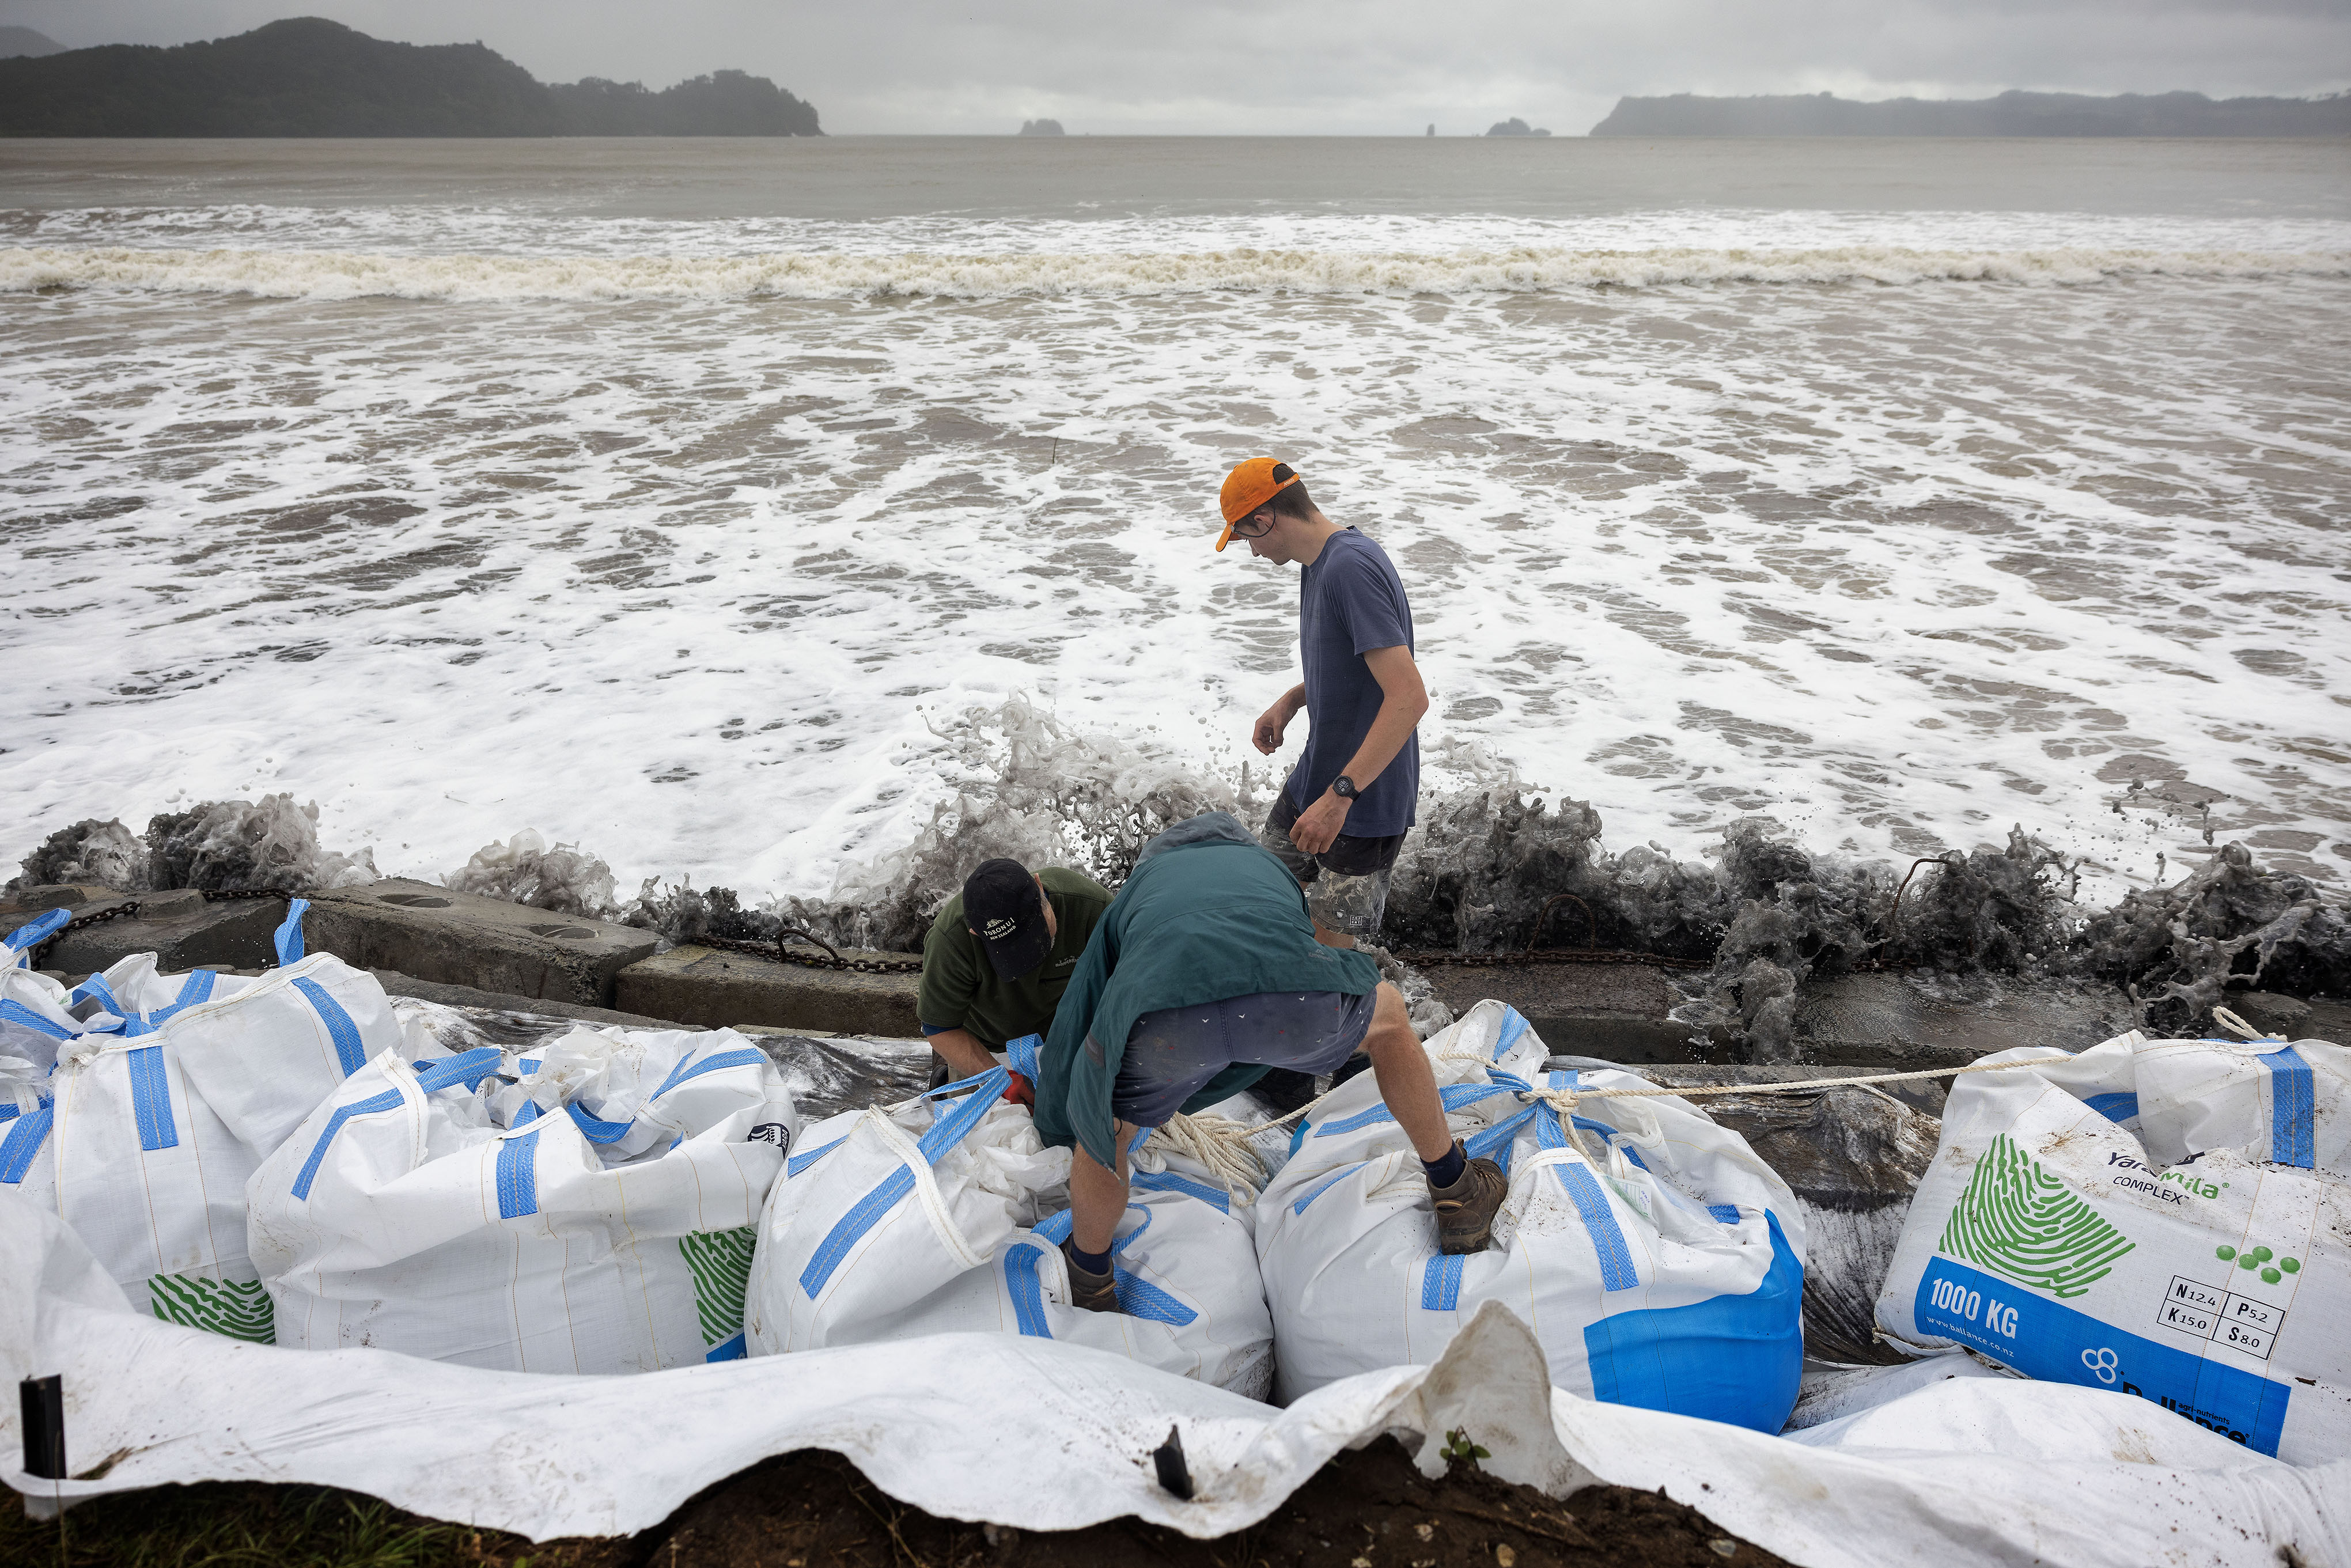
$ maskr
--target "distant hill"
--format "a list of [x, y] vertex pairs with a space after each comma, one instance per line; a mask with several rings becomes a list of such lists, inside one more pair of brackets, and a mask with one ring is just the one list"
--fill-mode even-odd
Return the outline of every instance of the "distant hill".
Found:
[[40, 57], [63, 52], [66, 47], [32, 28], [13, 25], [0, 26], [0, 58], [17, 57]]
[[276, 22], [238, 37], [174, 47], [114, 46], [0, 60], [0, 137], [478, 137], [601, 135], [822, 135], [815, 109], [764, 78], [723, 70], [653, 93], [641, 86], [593, 79], [549, 87], [483, 45], [416, 46], [377, 40], [330, 20], [302, 18]]
[[1896, 99], [1875, 102], [1846, 100], [1829, 95], [1712, 98], [1686, 94], [1665, 97], [1626, 97], [1590, 132], [1593, 136], [1869, 136], [2286, 137], [2351, 135], [2351, 95], [2309, 99], [2244, 98], [2217, 101], [2193, 92], [2107, 97], [2012, 91], [1981, 100]]
[[1552, 135], [1550, 130], [1531, 127], [1523, 119], [1514, 117], [1496, 123], [1484, 134], [1489, 137], [1527, 136], [1546, 138]]
[[1024, 121], [1019, 134], [1022, 136], [1061, 136], [1065, 134], [1063, 127], [1058, 120], [1045, 118]]

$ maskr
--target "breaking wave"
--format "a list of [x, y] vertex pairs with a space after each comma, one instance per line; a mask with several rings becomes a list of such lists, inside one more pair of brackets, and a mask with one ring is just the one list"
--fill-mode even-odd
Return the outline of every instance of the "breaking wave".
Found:
[[[1909, 866], [1808, 852], [1767, 817], [1738, 820], [1697, 861], [1680, 861], [1650, 845], [1604, 850], [1599, 812], [1564, 796], [1548, 803], [1491, 754], [1460, 743], [1437, 747], [1439, 766], [1468, 782], [1428, 799], [1397, 860], [1384, 934], [1395, 946], [1487, 953], [1535, 945], [1616, 948], [1705, 962], [1709, 969], [1677, 1018], [1729, 1030], [1747, 1061], [1785, 1060], [1791, 1050], [1797, 988], [1807, 980], [1877, 966], [2105, 981], [2127, 995], [2144, 1028], [2172, 1031], [2201, 1024], [2231, 988], [2268, 987], [2295, 994], [2351, 995], [2351, 909], [2304, 878], [2263, 868], [2243, 844], [2227, 843], [2176, 884], [2136, 890], [2103, 911], [2078, 902], [2073, 866], [2057, 848], [2016, 828], [2005, 846], [1948, 852]], [[905, 847], [841, 871], [829, 897], [786, 896], [747, 906], [733, 889], [646, 878], [634, 897], [619, 897], [605, 861], [529, 831], [485, 847], [443, 882], [461, 891], [649, 928], [673, 942], [771, 939], [788, 925], [843, 946], [917, 952], [931, 917], [982, 860], [1073, 865], [1115, 888], [1152, 836], [1206, 810], [1229, 810], [1261, 823], [1271, 796], [1201, 772], [1166, 747], [1081, 732], [1017, 695], [998, 707], [973, 706], [935, 734], [952, 790]], [[78, 881], [134, 888], [307, 888], [373, 881], [373, 860], [320, 849], [316, 808], [282, 796], [209, 803], [153, 819], [141, 839], [118, 821], [84, 821], [53, 834], [24, 861], [17, 886]], [[1424, 1032], [1448, 1017], [1420, 977], [1382, 955], [1384, 971], [1405, 985]], [[1543, 915], [1560, 894], [1572, 894], [1582, 915], [1547, 927]]]
[[2209, 278], [2351, 276], [2351, 252], [2085, 248], [1984, 251], [1857, 246], [1834, 248], [1599, 250], [1542, 246], [1427, 253], [1294, 249], [1239, 249], [1181, 252], [861, 255], [820, 250], [719, 257], [675, 256], [421, 256], [272, 250], [8, 247], [0, 251], [0, 291], [106, 289], [325, 299], [378, 297], [448, 300], [837, 298], [880, 297], [977, 298], [1030, 296], [1155, 296], [1225, 291], [1342, 294], [1532, 292], [1741, 283], [1910, 285], [1962, 280], [2054, 286], [2154, 276]]

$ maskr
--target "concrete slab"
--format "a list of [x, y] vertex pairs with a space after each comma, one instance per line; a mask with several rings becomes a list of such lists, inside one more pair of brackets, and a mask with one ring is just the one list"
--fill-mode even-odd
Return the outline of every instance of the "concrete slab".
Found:
[[1504, 1001], [1523, 1014], [1552, 1050], [1619, 1063], [1700, 1061], [1715, 1046], [1700, 1031], [1667, 1016], [1683, 999], [1663, 969], [1631, 964], [1476, 967], [1434, 964], [1420, 969], [1438, 996], [1458, 1016], [1488, 997]]
[[[637, 961], [617, 974], [613, 1003], [624, 1009], [712, 1025], [764, 1024], [791, 1030], [891, 1038], [920, 1037], [914, 1008], [919, 976], [857, 974], [781, 963], [747, 955], [688, 945]], [[908, 955], [843, 950], [844, 957], [904, 959]]]
[[67, 908], [100, 900], [131, 897], [119, 890], [94, 884], [50, 884], [18, 889], [15, 894], [0, 897], [0, 936], [35, 915], [52, 909]]
[[161, 970], [172, 974], [193, 968], [259, 967], [275, 962], [274, 933], [285, 917], [286, 904], [277, 898], [209, 902], [196, 890], [176, 890], [160, 893], [114, 894], [104, 899], [67, 906], [77, 918], [136, 903], [141, 912], [134, 917], [116, 918], [66, 934], [42, 956], [44, 968], [67, 972], [78, 980], [136, 953], [153, 952]]
[[2317, 998], [2304, 998], [2266, 992], [2241, 993], [2225, 1005], [2258, 1030], [2290, 1040], [2314, 1039], [2351, 1045], [2351, 1002]]
[[1955, 977], [1927, 971], [1854, 973], [1803, 987], [1798, 998], [1794, 1042], [1800, 1061], [1891, 1068], [1961, 1065], [1985, 1054], [2022, 1046], [2079, 1051], [2137, 1026], [2131, 1004], [2117, 988], [1986, 975]]
[[364, 886], [310, 894], [313, 906], [305, 927], [309, 950], [330, 952], [357, 967], [393, 970], [415, 979], [470, 987], [514, 996], [595, 1007], [613, 1005], [613, 977], [624, 967], [653, 954], [660, 939], [651, 932], [474, 895], [409, 879], [392, 879]]

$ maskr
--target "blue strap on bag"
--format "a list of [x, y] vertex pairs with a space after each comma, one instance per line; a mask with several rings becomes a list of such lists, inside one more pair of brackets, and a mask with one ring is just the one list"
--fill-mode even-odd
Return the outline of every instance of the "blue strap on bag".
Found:
[[[1068, 1238], [1073, 1226], [1073, 1212], [1066, 1209], [1038, 1224], [1031, 1232], [1034, 1241], [1025, 1241], [1008, 1249], [1003, 1262], [1019, 1332], [1026, 1337], [1052, 1338], [1044, 1306], [1040, 1273], [1043, 1251], [1038, 1241], [1057, 1249]], [[1128, 1207], [1144, 1213], [1144, 1223], [1111, 1246], [1115, 1290], [1121, 1313], [1180, 1328], [1191, 1324], [1199, 1315], [1170, 1292], [1124, 1266], [1121, 1255], [1148, 1230], [1154, 1217], [1148, 1206], [1130, 1204]]]
[[[902, 1164], [838, 1220], [801, 1272], [799, 1282], [805, 1295], [813, 1301], [854, 1246], [915, 1188], [915, 1177], [911, 1168]], [[926, 1092], [918, 1098], [935, 1101], [968, 1090], [962, 1100], [937, 1118], [917, 1142], [917, 1151], [926, 1164], [935, 1165], [974, 1130], [993, 1107], [1010, 1081], [1008, 1069], [999, 1068]]]
[[1039, 1059], [1044, 1042], [1041, 1034], [1029, 1034], [1008, 1042], [1006, 1048], [1009, 1068], [1035, 1084], [1040, 1081]]
[[287, 967], [301, 960], [306, 956], [302, 925], [303, 917], [310, 906], [308, 901], [299, 898], [290, 898], [287, 917], [273, 935], [278, 967]]
[[70, 910], [56, 909], [47, 912], [13, 932], [0, 943], [13, 951], [13, 961], [9, 967], [30, 967], [30, 950], [68, 924], [71, 917]]

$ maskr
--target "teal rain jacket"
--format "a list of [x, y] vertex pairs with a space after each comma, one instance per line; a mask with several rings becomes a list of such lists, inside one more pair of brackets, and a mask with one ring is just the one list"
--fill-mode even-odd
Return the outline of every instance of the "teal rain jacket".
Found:
[[[1162, 1009], [1280, 990], [1367, 995], [1379, 984], [1376, 965], [1366, 954], [1318, 944], [1301, 888], [1291, 873], [1228, 813], [1214, 812], [1188, 821], [1154, 839], [1093, 931], [1059, 1006], [1040, 1061], [1035, 1124], [1048, 1145], [1081, 1145], [1107, 1168], [1116, 1166], [1113, 1092], [1129, 1034], [1141, 1016]], [[1183, 1105], [1185, 1113], [1205, 1108], [1258, 1081], [1270, 1068], [1236, 1063]]]

